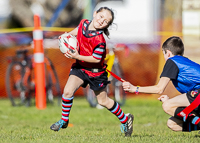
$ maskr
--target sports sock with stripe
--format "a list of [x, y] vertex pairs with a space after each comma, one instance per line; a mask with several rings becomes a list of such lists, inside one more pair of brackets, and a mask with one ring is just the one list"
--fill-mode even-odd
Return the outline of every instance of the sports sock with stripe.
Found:
[[181, 117], [176, 114], [180, 113], [183, 109], [184, 111], [185, 107], [179, 107], [175, 110], [174, 117], [183, 121], [184, 121], [183, 124], [183, 131], [189, 132], [193, 131], [200, 130], [200, 119], [199, 117], [192, 114], [190, 114], [187, 118]]
[[125, 124], [128, 119], [128, 118], [124, 113], [120, 107], [120, 105], [116, 102], [114, 102], [114, 104], [112, 108], [110, 109], [108, 109], [108, 110], [118, 117], [118, 118], [122, 124]]
[[199, 123], [200, 120], [198, 116], [195, 116], [192, 114], [188, 116], [185, 122], [183, 122], [183, 131], [188, 132], [199, 130], [200, 130], [200, 121]]
[[200, 117], [192, 115], [191, 116], [190, 122], [195, 125], [198, 125], [200, 128]]
[[73, 96], [70, 98], [65, 98], [63, 94], [62, 97], [62, 118], [60, 118], [66, 122], [69, 120], [69, 115], [73, 102], [73, 100], [74, 96]]
[[200, 127], [200, 118], [199, 117], [192, 114], [191, 114], [186, 118], [188, 119], [186, 119], [183, 117], [178, 116], [177, 114], [183, 110], [184, 109], [186, 108], [184, 107], [178, 107], [175, 112], [174, 117], [181, 120], [185, 121], [186, 120], [187, 122], [191, 122], [192, 124], [197, 125]]

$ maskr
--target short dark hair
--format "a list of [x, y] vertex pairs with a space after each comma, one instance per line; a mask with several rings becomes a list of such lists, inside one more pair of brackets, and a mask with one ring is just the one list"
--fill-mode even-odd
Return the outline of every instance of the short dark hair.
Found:
[[165, 54], [167, 50], [171, 51], [173, 55], [179, 55], [183, 56], [184, 52], [184, 45], [180, 37], [173, 36], [169, 38], [163, 43], [162, 48], [165, 52]]

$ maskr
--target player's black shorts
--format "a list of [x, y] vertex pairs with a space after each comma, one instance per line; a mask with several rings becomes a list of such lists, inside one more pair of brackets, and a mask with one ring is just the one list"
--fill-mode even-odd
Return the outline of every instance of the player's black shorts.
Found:
[[[190, 103], [191, 104], [200, 93], [200, 89], [195, 90], [191, 91], [190, 91], [186, 93], [186, 95]], [[200, 106], [197, 107], [197, 109], [196, 107], [194, 111], [198, 113], [199, 115], [200, 113]]]
[[89, 84], [91, 89], [95, 91], [99, 91], [105, 88], [110, 82], [107, 77], [108, 73], [106, 71], [99, 76], [93, 77], [88, 76], [82, 69], [76, 67], [72, 67], [69, 75], [74, 75], [78, 77], [84, 81], [84, 82], [82, 86], [84, 88]]

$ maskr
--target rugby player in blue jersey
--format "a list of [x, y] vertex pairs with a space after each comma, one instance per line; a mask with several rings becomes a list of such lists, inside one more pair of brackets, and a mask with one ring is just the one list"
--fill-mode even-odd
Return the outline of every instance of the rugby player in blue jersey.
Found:
[[169, 119], [167, 123], [168, 127], [174, 131], [186, 131], [188, 132], [200, 129], [200, 120], [199, 116], [200, 112], [200, 105], [191, 112], [187, 118], [185, 118], [178, 116], [178, 112], [179, 113], [193, 102], [200, 92], [200, 65], [183, 56], [184, 52], [184, 45], [182, 41], [179, 37], [174, 36], [169, 38], [163, 43], [162, 48], [163, 54], [166, 61], [162, 72], [160, 76], [160, 79], [157, 85], [149, 86], [144, 86], [142, 87], [133, 85], [129, 82], [123, 82], [123, 87], [125, 91], [139, 93], [139, 92], [144, 93], [151, 93], [162, 94], [169, 82], [171, 81], [175, 87], [181, 94], [172, 98], [167, 95], [161, 95], [158, 99], [163, 102], [162, 106], [163, 110], [168, 114], [172, 116]]

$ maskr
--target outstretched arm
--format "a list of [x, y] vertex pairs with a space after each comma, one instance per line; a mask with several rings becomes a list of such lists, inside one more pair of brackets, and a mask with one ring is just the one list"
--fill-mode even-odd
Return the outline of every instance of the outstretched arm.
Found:
[[[162, 94], [170, 80], [170, 78], [166, 77], [161, 77], [157, 85], [152, 86], [148, 86], [140, 87], [138, 88], [138, 92], [147, 93]], [[132, 85], [130, 82], [123, 82], [123, 84], [122, 85], [124, 90], [132, 93], [136, 92], [137, 86]]]

